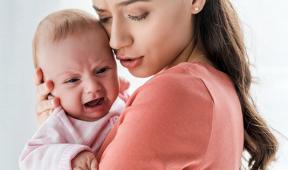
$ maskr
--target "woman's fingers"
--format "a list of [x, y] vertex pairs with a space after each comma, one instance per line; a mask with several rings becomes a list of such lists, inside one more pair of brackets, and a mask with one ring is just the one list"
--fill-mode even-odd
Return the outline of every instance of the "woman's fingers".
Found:
[[53, 110], [55, 108], [60, 105], [60, 99], [58, 98], [54, 98], [49, 100], [44, 100], [38, 103], [37, 106], [37, 121], [40, 126], [48, 117], [49, 117]]
[[41, 84], [37, 85], [36, 90], [37, 97], [37, 101], [41, 101], [47, 99], [50, 92], [52, 91], [53, 87], [53, 83], [52, 81], [49, 81], [45, 82]]
[[36, 92], [37, 102], [36, 110], [38, 123], [40, 124], [44, 121], [49, 117], [50, 113], [52, 113], [53, 109], [60, 105], [60, 101], [59, 98], [56, 98], [48, 99], [48, 95], [50, 94], [53, 89], [53, 83], [52, 81], [48, 81], [44, 82], [43, 72], [42, 72], [41, 68], [37, 68], [35, 71], [35, 75], [34, 80], [36, 88]]
[[43, 84], [43, 74], [41, 68], [36, 68], [35, 71], [34, 82], [36, 86], [41, 84], [42, 82]]
[[51, 112], [52, 114], [52, 109], [50, 110], [46, 110], [48, 111], [42, 112], [42, 113], [37, 115], [37, 121], [39, 127], [43, 122], [47, 120], [50, 115]]
[[40, 102], [43, 100], [46, 100], [48, 96], [48, 94], [52, 91], [53, 87], [53, 82], [51, 81], [44, 82], [43, 76], [43, 72], [42, 72], [41, 68], [36, 68], [35, 72], [34, 81], [36, 88], [37, 101]]
[[54, 99], [47, 100], [43, 100], [38, 103], [37, 106], [36, 110], [38, 115], [42, 114], [44, 112], [48, 112], [52, 110], [58, 106], [60, 105], [60, 100], [57, 98], [52, 98]]

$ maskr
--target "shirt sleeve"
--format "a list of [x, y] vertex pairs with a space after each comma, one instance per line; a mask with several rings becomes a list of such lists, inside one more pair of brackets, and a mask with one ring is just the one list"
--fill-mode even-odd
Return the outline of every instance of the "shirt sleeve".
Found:
[[208, 90], [202, 80], [194, 77], [187, 78], [183, 78], [178, 75], [164, 75], [158, 77], [147, 83], [132, 96], [131, 103], [125, 110], [123, 115], [120, 120], [120, 123], [115, 136], [102, 155], [99, 165], [99, 170], [144, 170], [151, 169], [155, 170], [174, 169], [183, 169], [188, 166], [197, 168], [201, 164], [209, 143], [212, 125], [213, 111], [213, 100]]
[[21, 170], [44, 170], [42, 169], [51, 170], [71, 170], [71, 161], [76, 155], [82, 151], [86, 150], [90, 150], [90, 148], [86, 146], [79, 144], [69, 144], [69, 140], [74, 137], [68, 133], [69, 127], [65, 126], [59, 117], [61, 117], [62, 114], [65, 115], [65, 113], [59, 112], [55, 113], [55, 110], [51, 116], [38, 130], [34, 135], [27, 143], [19, 158], [19, 166]]

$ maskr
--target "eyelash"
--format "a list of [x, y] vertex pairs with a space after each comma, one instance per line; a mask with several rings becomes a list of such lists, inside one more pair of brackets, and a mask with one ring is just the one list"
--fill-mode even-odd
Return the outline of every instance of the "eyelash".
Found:
[[[81, 79], [77, 78], [69, 78], [71, 79], [66, 79], [68, 80], [64, 81], [64, 84], [74, 84], [76, 83]], [[97, 70], [95, 70], [95, 73], [96, 75], [103, 74], [108, 70], [111, 68], [107, 67], [102, 67], [104, 68], [101, 68]]]
[[[136, 16], [128, 14], [128, 18], [134, 21], [140, 21], [146, 19], [146, 17], [147, 17], [149, 13], [147, 12], [143, 13], [143, 14]], [[102, 22], [103, 24], [108, 23], [108, 21], [113, 17], [105, 17], [101, 18], [101, 16], [99, 20], [101, 24]]]
[[140, 21], [146, 19], [147, 15], [148, 17], [148, 12], [146, 12], [140, 15], [136, 16], [135, 16], [128, 14], [128, 18], [135, 21]]
[[111, 68], [107, 67], [104, 67], [100, 69], [95, 71], [96, 74], [100, 74], [104, 73]]
[[99, 21], [100, 23], [104, 23], [103, 24], [108, 22], [111, 18], [112, 17], [107, 17], [101, 18], [100, 16]]
[[77, 78], [73, 78], [69, 79], [63, 82], [66, 84], [73, 84], [79, 81], [81, 79]]

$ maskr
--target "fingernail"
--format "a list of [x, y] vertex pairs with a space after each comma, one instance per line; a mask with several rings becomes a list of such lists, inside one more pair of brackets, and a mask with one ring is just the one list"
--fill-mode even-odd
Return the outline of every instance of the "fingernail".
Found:
[[59, 99], [58, 98], [54, 98], [54, 100], [52, 102], [54, 107], [57, 107], [60, 103]]
[[36, 68], [35, 72], [35, 76], [38, 77], [39, 75], [40, 73], [41, 75], [40, 68]]
[[46, 84], [47, 91], [48, 90], [50, 90], [52, 86], [52, 84], [49, 80]]

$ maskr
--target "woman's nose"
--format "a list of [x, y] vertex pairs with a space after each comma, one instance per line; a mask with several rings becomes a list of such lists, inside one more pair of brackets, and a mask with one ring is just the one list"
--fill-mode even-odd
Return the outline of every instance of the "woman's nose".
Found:
[[133, 37], [131, 36], [129, 28], [125, 22], [125, 20], [121, 21], [120, 19], [114, 18], [111, 24], [110, 33], [110, 43], [109, 41], [111, 48], [112, 48], [116, 50], [130, 46], [133, 42]]

